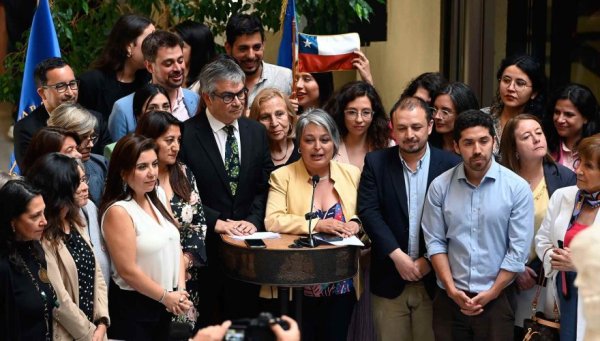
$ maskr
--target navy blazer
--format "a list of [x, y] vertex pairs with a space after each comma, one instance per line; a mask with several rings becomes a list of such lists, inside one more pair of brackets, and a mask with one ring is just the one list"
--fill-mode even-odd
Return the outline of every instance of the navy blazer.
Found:
[[[405, 282], [397, 271], [389, 255], [394, 250], [399, 248], [404, 252], [408, 254], [409, 223], [408, 203], [402, 165], [399, 155], [399, 146], [393, 147], [368, 153], [366, 156], [358, 192], [358, 212], [364, 228], [372, 242], [372, 251], [370, 277], [371, 293], [381, 297], [392, 299], [400, 295], [404, 288]], [[430, 162], [427, 181], [427, 188], [434, 178], [461, 162], [461, 158], [457, 155], [430, 146]], [[429, 294], [433, 295], [435, 287], [435, 274], [433, 270], [423, 279]], [[423, 256], [427, 250], [422, 233], [419, 233], [419, 256]]]
[[560, 164], [544, 161], [543, 166], [544, 177], [545, 179], [549, 198], [551, 197], [555, 190], [560, 188], [565, 187], [576, 185], [576, 174], [572, 171], [566, 167]]

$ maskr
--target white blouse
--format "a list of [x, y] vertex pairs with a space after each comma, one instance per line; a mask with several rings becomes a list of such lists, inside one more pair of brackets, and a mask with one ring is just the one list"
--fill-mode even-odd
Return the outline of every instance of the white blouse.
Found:
[[[150, 204], [156, 216], [158, 217], [160, 224], [140, 207], [134, 199], [116, 202], [108, 208], [121, 205], [128, 213], [132, 220], [136, 234], [136, 263], [142, 271], [154, 281], [169, 291], [177, 288], [178, 284], [181, 248], [179, 231], [172, 223], [165, 219], [151, 201]], [[122, 290], [135, 290], [124, 281], [118, 273], [115, 266], [111, 260], [112, 266], [111, 277]], [[105, 213], [102, 218], [102, 227], [104, 219]], [[104, 228], [102, 232], [104, 236]]]

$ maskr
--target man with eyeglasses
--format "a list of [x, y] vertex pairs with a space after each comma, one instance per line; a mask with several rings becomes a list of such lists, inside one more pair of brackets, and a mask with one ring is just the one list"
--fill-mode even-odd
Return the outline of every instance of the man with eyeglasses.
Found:
[[433, 179], [460, 162], [460, 157], [428, 145], [428, 137], [432, 130], [433, 124], [431, 107], [418, 97], [406, 97], [398, 101], [391, 110], [392, 134], [398, 145], [394, 147], [367, 153], [358, 192], [358, 211], [364, 228], [372, 240], [370, 287], [374, 324], [379, 340], [398, 340], [398, 330], [403, 332], [402, 340], [433, 340], [432, 321], [432, 300], [435, 287], [435, 276], [426, 255], [426, 248], [420, 226], [426, 191]]
[[[181, 121], [185, 121], [196, 114], [199, 101], [198, 94], [182, 87], [184, 81], [186, 65], [183, 56], [183, 40], [175, 34], [170, 32], [157, 30], [147, 36], [142, 43], [142, 52], [144, 56], [144, 62], [147, 70], [152, 76], [152, 83], [160, 85], [168, 92], [172, 115]], [[116, 141], [127, 134], [133, 132], [137, 125], [135, 115], [141, 113], [133, 113], [133, 93], [116, 101], [109, 119], [108, 126], [111, 138]]]
[[[197, 185], [204, 205], [208, 228], [206, 240], [208, 261], [209, 266], [201, 271], [201, 282], [207, 285], [200, 300], [203, 304], [199, 319], [199, 326], [211, 325], [226, 319], [256, 316], [258, 303], [258, 286], [231, 280], [222, 272], [218, 255], [219, 234], [236, 235], [247, 235], [264, 229], [263, 225], [270, 171], [274, 168], [268, 146], [268, 140], [265, 128], [259, 122], [243, 117], [248, 93], [244, 85], [245, 75], [239, 65], [229, 58], [225, 57], [206, 65], [199, 76], [202, 100], [205, 107], [194, 117], [185, 122], [182, 139], [180, 157], [198, 179]], [[222, 312], [223, 316], [216, 316], [216, 312]]]
[[[15, 145], [14, 150], [17, 164], [20, 164], [33, 135], [41, 128], [47, 126], [47, 122], [52, 114], [52, 111], [62, 103], [76, 103], [78, 98], [78, 82], [71, 67], [62, 59], [54, 57], [42, 61], [36, 67], [34, 73], [35, 80], [38, 87], [37, 91], [42, 100], [42, 105], [39, 106], [29, 114], [16, 123], [14, 130]], [[93, 153], [102, 154], [104, 146], [109, 142], [109, 138], [105, 123], [100, 113], [94, 111], [90, 111], [96, 118], [98, 123], [96, 129], [99, 136], [99, 142], [93, 146]]]
[[292, 78], [292, 74], [290, 69], [267, 63], [263, 61], [264, 47], [265, 47], [264, 30], [260, 18], [255, 15], [243, 14], [234, 14], [229, 19], [226, 28], [226, 36], [225, 49], [228, 55], [232, 57], [238, 64], [246, 75], [245, 86], [249, 91], [249, 97], [247, 103], [249, 108], [250, 107], [256, 95], [264, 88], [276, 88], [288, 96], [291, 94]]

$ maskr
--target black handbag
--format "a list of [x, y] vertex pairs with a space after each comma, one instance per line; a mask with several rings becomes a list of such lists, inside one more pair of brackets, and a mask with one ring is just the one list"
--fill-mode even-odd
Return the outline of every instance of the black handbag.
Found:
[[524, 320], [523, 326], [525, 333], [523, 341], [560, 341], [560, 327], [558, 306], [555, 298], [554, 301], [553, 311], [554, 319], [547, 319], [543, 312], [538, 312], [537, 309], [539, 297], [543, 286], [543, 282], [545, 277], [543, 271], [543, 265], [542, 270], [539, 272], [537, 288], [535, 296], [532, 302], [532, 317]]

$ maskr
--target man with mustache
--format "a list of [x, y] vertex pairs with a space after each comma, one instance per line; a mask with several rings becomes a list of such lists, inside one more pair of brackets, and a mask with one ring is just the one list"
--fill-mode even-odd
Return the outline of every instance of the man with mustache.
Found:
[[261, 89], [268, 88], [276, 88], [289, 96], [291, 94], [292, 78], [292, 74], [290, 69], [267, 63], [263, 61], [264, 47], [265, 46], [264, 29], [260, 20], [257, 16], [245, 14], [236, 14], [229, 18], [226, 28], [226, 40], [225, 47], [227, 54], [233, 58], [242, 69], [246, 76], [245, 85], [249, 92], [247, 104], [250, 107], [255, 97]]
[[[76, 79], [73, 70], [62, 58], [54, 57], [42, 61], [37, 64], [34, 72], [35, 82], [38, 87], [37, 91], [42, 100], [42, 104], [37, 107], [27, 115], [17, 122], [14, 129], [15, 147], [14, 151], [17, 164], [21, 163], [33, 135], [40, 129], [48, 125], [47, 122], [51, 115], [53, 110], [63, 103], [77, 103], [79, 83]], [[96, 130], [98, 137], [92, 151], [98, 154], [102, 154], [104, 146], [108, 143], [110, 139], [102, 114], [94, 111], [89, 112], [97, 118]]]
[[[164, 87], [168, 93], [173, 115], [181, 121], [185, 121], [196, 114], [199, 101], [198, 94], [182, 87], [186, 65], [183, 56], [183, 40], [175, 34], [165, 31], [157, 30], [147, 36], [142, 43], [142, 52], [144, 56], [146, 69], [152, 76], [152, 83]], [[118, 100], [114, 105], [109, 119], [108, 126], [111, 138], [116, 141], [125, 135], [135, 130], [136, 126], [135, 115], [141, 113], [133, 113], [133, 93]]]
[[402, 330], [405, 340], [433, 340], [432, 323], [432, 299], [435, 288], [435, 276], [425, 255], [426, 251], [423, 237], [420, 231], [421, 216], [427, 188], [434, 178], [460, 162], [460, 157], [428, 145], [428, 138], [432, 130], [432, 110], [426, 102], [416, 97], [408, 97], [398, 101], [391, 110], [392, 134], [398, 145], [393, 147], [372, 152], [366, 155], [358, 193], [358, 206], [360, 219], [372, 242], [370, 291], [375, 329], [379, 340], [398, 340], [398, 330]]
[[469, 110], [459, 114], [455, 122], [454, 140], [455, 151], [461, 155], [464, 162], [442, 174], [432, 182], [428, 192], [423, 213], [422, 226], [429, 256], [438, 279], [438, 292], [433, 304], [433, 328], [436, 340], [513, 340], [514, 307], [511, 303], [512, 284], [517, 274], [524, 271], [533, 235], [534, 210], [532, 193], [527, 182], [516, 174], [496, 162], [493, 157], [495, 131], [491, 116], [479, 110]]

